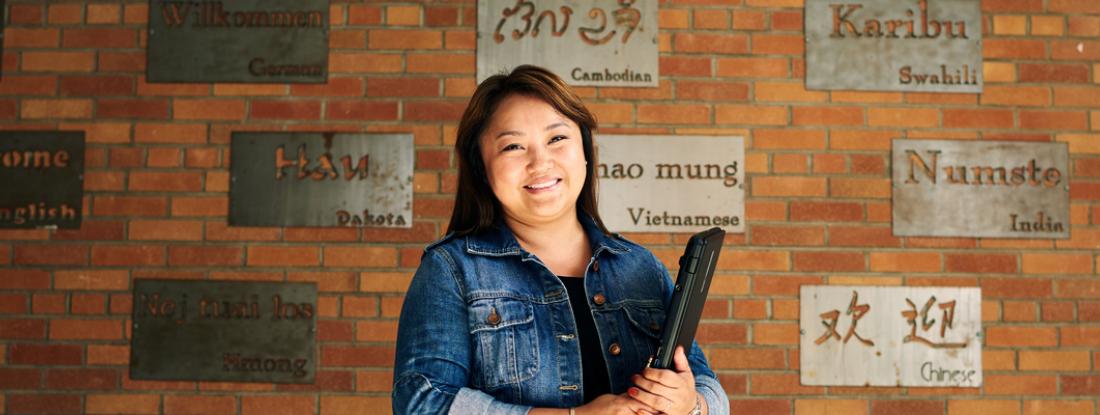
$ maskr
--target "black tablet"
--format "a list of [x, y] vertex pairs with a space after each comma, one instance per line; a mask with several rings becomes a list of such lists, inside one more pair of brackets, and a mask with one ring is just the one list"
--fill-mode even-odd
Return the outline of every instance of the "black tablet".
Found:
[[725, 231], [717, 227], [692, 235], [683, 254], [679, 260], [679, 270], [659, 346], [655, 355], [649, 362], [649, 367], [664, 369], [674, 369], [673, 356], [677, 346], [683, 346], [686, 354], [690, 350], [725, 236]]

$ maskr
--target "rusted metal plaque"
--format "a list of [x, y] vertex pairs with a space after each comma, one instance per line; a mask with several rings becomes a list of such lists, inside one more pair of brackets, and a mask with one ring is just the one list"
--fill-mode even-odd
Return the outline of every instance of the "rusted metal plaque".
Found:
[[978, 93], [982, 91], [982, 24], [979, 0], [806, 0], [805, 10], [806, 54], [806, 84], [808, 89]]
[[315, 352], [317, 304], [317, 288], [315, 283], [155, 280], [135, 279], [133, 293], [133, 330], [130, 365], [132, 379], [153, 380], [202, 380], [289, 383], [313, 383], [317, 366]]
[[657, 0], [478, 0], [477, 79], [479, 83], [490, 76], [506, 71], [523, 64], [533, 64], [550, 69], [571, 85], [634, 87], [653, 87], [658, 85], [658, 49]]
[[947, 236], [1062, 239], [1070, 237], [1069, 194], [1068, 146], [1064, 143], [1035, 143], [1004, 141], [967, 141], [894, 139], [892, 145], [893, 233], [898, 236]]
[[333, 226], [410, 228], [412, 223], [413, 137], [409, 134], [280, 133], [266, 132], [234, 132], [231, 138], [230, 226]]
[[2, 131], [0, 135], [0, 228], [79, 228], [82, 220], [82, 208], [85, 143], [83, 132], [63, 132], [57, 131], [43, 132]]
[[826, 386], [978, 387], [982, 385], [981, 288], [944, 287], [817, 286], [803, 285], [800, 289], [800, 376], [802, 385]]
[[612, 231], [649, 232], [694, 232], [715, 226], [734, 233], [744, 232], [744, 139], [738, 136], [656, 136], [634, 135], [601, 135], [596, 138], [598, 154], [599, 197], [598, 204], [604, 224]]
[[319, 83], [326, 83], [328, 72], [329, 0], [260, 0], [186, 1], [150, 0], [147, 57], [147, 82]]

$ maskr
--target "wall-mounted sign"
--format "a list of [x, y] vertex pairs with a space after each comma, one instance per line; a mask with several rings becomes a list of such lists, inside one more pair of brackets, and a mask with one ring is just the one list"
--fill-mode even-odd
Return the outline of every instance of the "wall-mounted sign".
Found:
[[598, 155], [599, 196], [598, 204], [603, 222], [611, 231], [654, 232], [694, 232], [717, 225], [729, 232], [744, 232], [744, 143], [742, 137], [688, 136], [600, 135], [596, 140]]
[[150, 0], [147, 57], [147, 82], [228, 82], [251, 83], [324, 83], [327, 79], [329, 0], [262, 0], [186, 1]]
[[524, 64], [533, 64], [550, 69], [572, 85], [634, 87], [652, 87], [658, 85], [658, 49], [657, 0], [478, 0], [477, 79], [479, 83], [488, 77]]
[[808, 89], [946, 92], [975, 93], [982, 91], [982, 51], [981, 47], [982, 25], [979, 0], [806, 0], [805, 13], [806, 49], [806, 84]]
[[361, 227], [412, 227], [413, 138], [411, 134], [377, 134], [234, 132], [231, 138], [230, 226], [338, 226]]
[[153, 280], [135, 279], [133, 294], [133, 332], [131, 348], [131, 378], [146, 380], [205, 380], [284, 383], [313, 383], [316, 365], [315, 351], [317, 307], [317, 289], [315, 283], [281, 283], [259, 282]]
[[893, 233], [898, 236], [947, 236], [1063, 239], [1070, 237], [1068, 147], [1066, 143], [1046, 143], [894, 139], [892, 145]]
[[814, 286], [805, 285], [800, 288], [800, 376], [802, 385], [827, 386], [875, 386], [978, 387], [982, 385], [981, 334], [981, 288], [937, 287]]
[[0, 228], [39, 228], [44, 227], [67, 228], [79, 228], [82, 220], [82, 208], [85, 144], [83, 132], [32, 132], [6, 131], [0, 133], [0, 204]]

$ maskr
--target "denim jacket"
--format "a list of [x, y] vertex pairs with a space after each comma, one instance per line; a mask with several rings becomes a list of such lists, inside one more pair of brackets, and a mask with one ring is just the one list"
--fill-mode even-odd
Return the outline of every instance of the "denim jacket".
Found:
[[[588, 217], [580, 215], [593, 250], [584, 278], [587, 298], [569, 298], [561, 281], [535, 256], [521, 248], [510, 230], [503, 224], [479, 235], [459, 237], [449, 235], [427, 247], [405, 298], [399, 324], [392, 401], [394, 414], [458, 413], [524, 414], [533, 407], [576, 407], [583, 404], [583, 385], [580, 348], [570, 301], [589, 301], [609, 374], [612, 393], [622, 394], [631, 386], [630, 377], [642, 371], [648, 357], [655, 353], [673, 287], [666, 268], [646, 249], [620, 237], [603, 235]], [[698, 345], [694, 344], [688, 355], [697, 390], [706, 401], [710, 414], [723, 415], [729, 413], [729, 401]]]

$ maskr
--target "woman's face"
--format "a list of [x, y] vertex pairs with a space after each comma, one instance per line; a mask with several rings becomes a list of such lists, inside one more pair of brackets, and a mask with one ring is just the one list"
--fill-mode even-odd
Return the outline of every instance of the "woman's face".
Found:
[[583, 187], [587, 173], [581, 132], [577, 124], [540, 99], [516, 94], [505, 98], [496, 109], [480, 139], [481, 153], [490, 186], [503, 207], [506, 217], [527, 224], [547, 223], [576, 214], [576, 202]]

